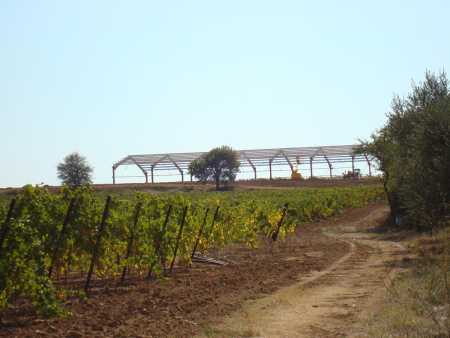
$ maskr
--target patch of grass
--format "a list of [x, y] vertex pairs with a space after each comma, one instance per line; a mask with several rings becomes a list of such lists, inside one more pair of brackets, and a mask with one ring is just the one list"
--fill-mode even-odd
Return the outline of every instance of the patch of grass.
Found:
[[450, 229], [448, 228], [432, 238], [423, 238], [416, 241], [415, 245], [417, 256], [413, 269], [396, 278], [388, 288], [388, 292], [380, 308], [366, 324], [365, 336], [372, 337], [400, 338], [405, 337], [410, 338], [417, 337], [424, 338], [429, 337], [438, 338], [450, 337]]

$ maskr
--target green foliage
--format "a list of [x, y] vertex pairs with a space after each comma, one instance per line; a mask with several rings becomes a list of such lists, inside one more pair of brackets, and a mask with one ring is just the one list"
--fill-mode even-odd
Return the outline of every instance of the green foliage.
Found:
[[[174, 248], [184, 207], [188, 207], [185, 226], [179, 245], [177, 257], [180, 263], [189, 264], [193, 248], [207, 208], [209, 212], [203, 234], [199, 242], [198, 251], [204, 251], [211, 247], [222, 247], [231, 243], [241, 243], [254, 247], [262, 235], [269, 236], [274, 230], [281, 216], [283, 204], [289, 203], [287, 216], [279, 235], [281, 239], [296, 228], [297, 224], [331, 216], [339, 213], [346, 208], [363, 206], [370, 202], [383, 198], [383, 190], [378, 187], [356, 187], [352, 188], [290, 190], [215, 193], [163, 194], [154, 195], [138, 193], [131, 197], [113, 196], [110, 213], [101, 243], [99, 258], [95, 268], [96, 278], [119, 278], [125, 266], [135, 275], [146, 277], [151, 266], [153, 275], [161, 275], [174, 257]], [[105, 202], [88, 187], [74, 189], [64, 188], [60, 193], [52, 194], [45, 189], [27, 186], [17, 198], [18, 204], [8, 235], [0, 252], [0, 310], [9, 306], [20, 296], [30, 300], [39, 312], [45, 315], [62, 313], [57, 298], [61, 292], [55, 288], [48, 276], [55, 246], [59, 248], [57, 258], [53, 265], [53, 279], [72, 271], [87, 273]], [[71, 199], [75, 201], [75, 208], [70, 218], [65, 236], [61, 237], [62, 227]], [[172, 210], [164, 235], [162, 231], [169, 205]], [[0, 206], [1, 223], [5, 218], [7, 207], [5, 201]], [[135, 224], [136, 206], [141, 203], [140, 216]], [[212, 224], [216, 206], [220, 207], [217, 217]], [[132, 237], [131, 254], [127, 257], [127, 249]]]
[[444, 223], [450, 214], [450, 89], [446, 74], [435, 75], [427, 72], [423, 83], [413, 86], [412, 91], [405, 100], [395, 96], [392, 105], [392, 110], [388, 115], [388, 120], [385, 126], [374, 134], [370, 142], [363, 142], [362, 150], [372, 154], [378, 158], [380, 165], [380, 169], [384, 175], [384, 185], [391, 208], [393, 218], [406, 224], [428, 229]]
[[86, 158], [75, 152], [71, 154], [67, 155], [62, 163], [58, 164], [57, 169], [58, 178], [61, 179], [62, 183], [70, 187], [77, 187], [88, 184], [92, 183], [91, 177], [93, 170], [91, 166], [87, 162]]
[[45, 256], [49, 253], [51, 239], [54, 234], [52, 227], [53, 221], [58, 215], [58, 205], [53, 203], [53, 197], [44, 190], [26, 187], [22, 195], [17, 199], [18, 203], [14, 216], [8, 225], [8, 234], [3, 247], [0, 252], [0, 309], [6, 307], [16, 296], [21, 295], [28, 296], [39, 313], [45, 316], [51, 316], [62, 313], [55, 296], [55, 290], [47, 275]]
[[230, 181], [234, 181], [239, 170], [239, 165], [240, 165], [238, 152], [233, 151], [232, 147], [222, 146], [221, 147], [215, 148], [210, 151], [191, 163], [189, 167], [189, 173], [201, 181], [204, 182], [208, 180], [213, 180], [216, 185], [216, 190], [220, 190], [220, 185]]

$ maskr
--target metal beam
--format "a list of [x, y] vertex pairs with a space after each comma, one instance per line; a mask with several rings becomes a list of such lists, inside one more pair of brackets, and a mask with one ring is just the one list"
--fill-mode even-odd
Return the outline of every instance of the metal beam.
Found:
[[171, 157], [172, 156], [167, 155], [167, 158], [172, 161], [172, 162], [174, 165], [179, 171], [181, 175], [182, 182], [184, 182], [184, 173], [183, 171], [179, 166]]
[[332, 165], [327, 156], [325, 155], [323, 155], [329, 167], [330, 173], [330, 177], [332, 180]]
[[244, 156], [245, 157], [252, 168], [254, 172], [254, 178], [256, 181], [257, 177], [257, 173], [256, 168], [252, 161], [250, 159], [245, 153], [246, 152], [241, 152], [242, 156]]
[[290, 166], [291, 171], [292, 173], [294, 169], [293, 166], [288, 157], [285, 153], [284, 151], [280, 151], [280, 153], [286, 160], [289, 166]]
[[143, 173], [144, 174], [146, 183], [148, 183], [148, 175], [146, 170], [133, 158], [130, 159], [134, 162], [134, 163]]
[[269, 160], [269, 166], [270, 180], [272, 180], [272, 161], [274, 160], [270, 159]]
[[[288, 164], [292, 172], [295, 164], [305, 164], [310, 162], [310, 171], [311, 177], [314, 177], [313, 168], [313, 164], [319, 164], [326, 163], [333, 169], [334, 164], [339, 163], [351, 163], [353, 170], [356, 162], [365, 162], [369, 164], [369, 169], [372, 175], [371, 158], [362, 154], [353, 153], [359, 145], [341, 145], [337, 146], [300, 147], [265, 149], [237, 150], [241, 167], [246, 168], [252, 168], [256, 178], [258, 173], [258, 167], [269, 167], [270, 176], [273, 180], [273, 166]], [[119, 166], [126, 165], [135, 165], [139, 167], [144, 174], [146, 172], [151, 174], [152, 182], [155, 182], [155, 173], [174, 170], [180, 171], [182, 180], [184, 180], [184, 173], [188, 169], [191, 162], [204, 154], [203, 152], [192, 152], [190, 153], [143, 154], [137, 155], [129, 155], [114, 164], [113, 183], [116, 179], [115, 171]], [[332, 171], [330, 171], [330, 176], [332, 176]]]
[[369, 171], [369, 176], [372, 176], [371, 167], [371, 163], [369, 159], [368, 158], [367, 154], [364, 154], [364, 156], [367, 162]]
[[113, 168], [115, 168], [116, 170], [116, 168], [130, 160], [131, 156], [126, 156], [126, 157], [114, 164], [113, 163]]

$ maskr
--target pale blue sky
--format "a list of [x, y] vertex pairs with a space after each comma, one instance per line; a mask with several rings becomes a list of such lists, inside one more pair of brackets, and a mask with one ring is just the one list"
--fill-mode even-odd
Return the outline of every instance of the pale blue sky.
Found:
[[218, 145], [227, 144], [237, 149], [348, 144], [367, 137], [384, 122], [393, 94], [406, 95], [412, 79], [421, 80], [426, 69], [437, 71], [448, 68], [450, 60], [450, 2], [446, 1], [212, 1], [64, 1], [0, 0], [0, 141], [2, 152], [0, 159], [0, 186], [19, 186], [28, 183], [57, 184], [56, 165], [68, 152], [79, 151], [95, 168], [95, 183], [111, 182], [111, 164], [129, 153], [204, 151]]

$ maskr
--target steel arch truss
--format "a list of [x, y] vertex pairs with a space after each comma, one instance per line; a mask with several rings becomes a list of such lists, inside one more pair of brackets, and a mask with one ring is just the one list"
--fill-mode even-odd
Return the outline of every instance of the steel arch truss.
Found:
[[[364, 162], [368, 164], [369, 171], [369, 175], [372, 175], [371, 169], [372, 161], [375, 159], [367, 154], [356, 152], [358, 145], [341, 145], [337, 146], [299, 147], [266, 149], [238, 150], [241, 167], [249, 167], [253, 170], [255, 179], [257, 178], [257, 167], [269, 167], [270, 179], [272, 179], [272, 166], [277, 165], [288, 165], [292, 171], [295, 165], [310, 163], [310, 176], [313, 177], [313, 164], [327, 164], [330, 171], [330, 177], [332, 177], [333, 164], [340, 163], [351, 163], [353, 171], [355, 162]], [[191, 162], [200, 157], [205, 152], [192, 152], [188, 153], [145, 154], [137, 155], [129, 155], [114, 164], [112, 168], [113, 174], [113, 184], [116, 180], [115, 172], [118, 167], [127, 165], [136, 166], [142, 171], [145, 177], [145, 182], [148, 183], [148, 177], [150, 172], [151, 183], [154, 183], [155, 171], [171, 171], [175, 170], [179, 172], [183, 182], [184, 180], [184, 174], [188, 172], [188, 168]]]

